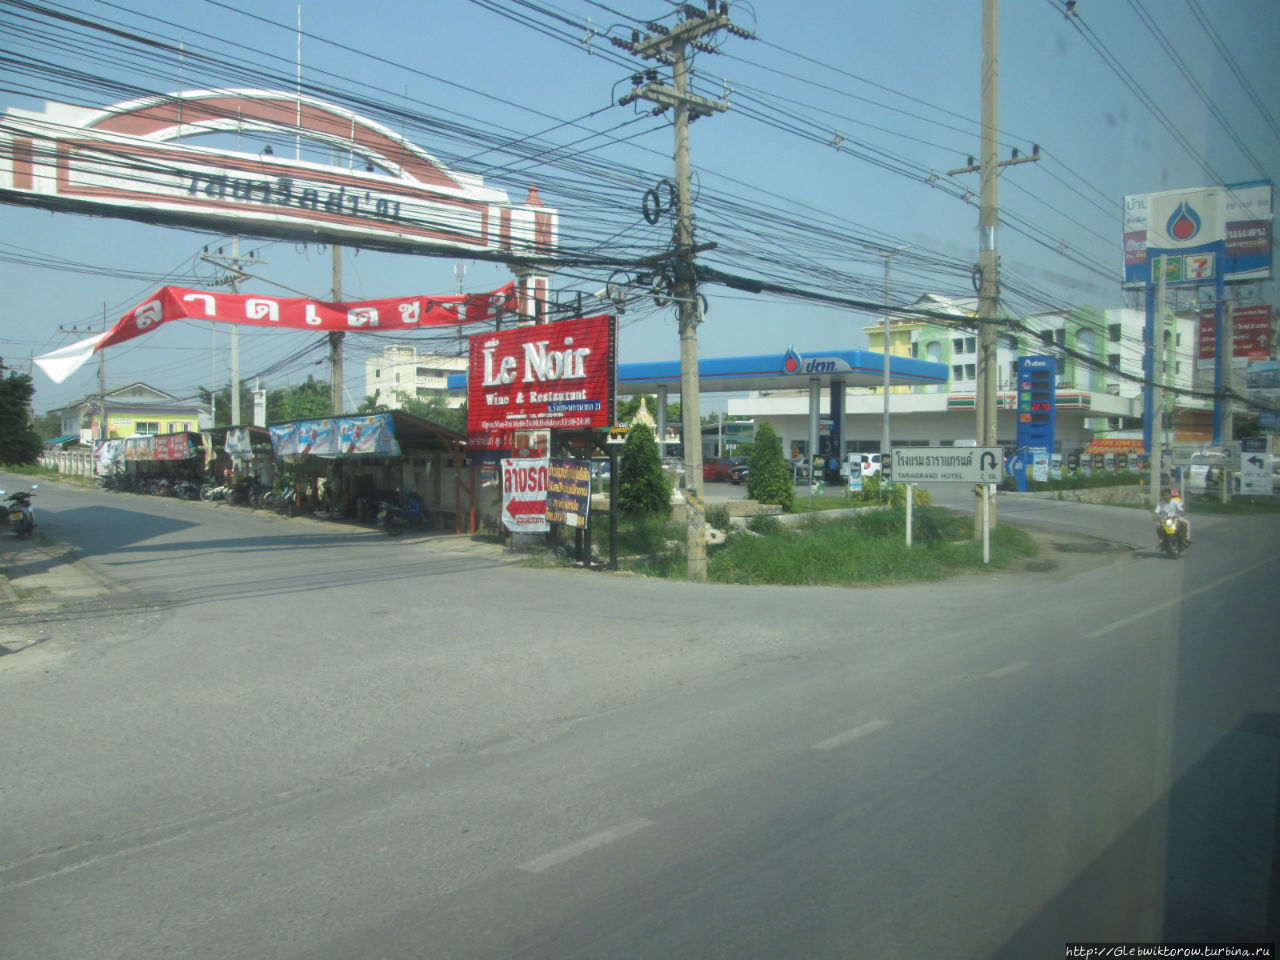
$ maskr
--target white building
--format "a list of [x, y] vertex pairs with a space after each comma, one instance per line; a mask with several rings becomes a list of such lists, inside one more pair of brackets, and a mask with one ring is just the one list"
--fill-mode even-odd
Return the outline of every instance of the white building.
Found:
[[450, 374], [467, 372], [468, 358], [421, 353], [413, 345], [387, 345], [382, 355], [368, 358], [365, 362], [365, 395], [376, 397], [378, 403], [393, 409], [402, 409], [405, 397], [423, 400], [438, 398], [444, 400], [453, 409], [465, 403], [465, 395], [450, 394], [447, 388], [447, 379]]
[[[997, 338], [997, 442], [1011, 453], [1018, 447], [1017, 372], [1019, 356], [1048, 355], [1058, 357], [1056, 451], [1061, 454], [1082, 450], [1097, 436], [1142, 439], [1144, 312], [1131, 309], [1101, 310], [1085, 307], [1012, 320]], [[917, 319], [897, 319], [890, 324], [889, 353], [944, 364], [950, 374], [946, 384], [890, 388], [890, 436], [892, 446], [949, 445], [973, 441], [977, 435], [975, 404], [978, 352], [978, 333], [924, 314]], [[759, 391], [728, 401], [728, 415], [769, 422], [782, 439], [784, 456], [809, 455], [808, 395], [801, 391]], [[848, 388], [845, 393], [842, 454], [879, 451], [883, 441], [884, 403], [880, 388]], [[1185, 388], [1194, 386], [1195, 319], [1171, 314], [1163, 336], [1169, 344], [1168, 359], [1157, 357], [1155, 380]], [[1199, 431], [1212, 415], [1209, 403], [1180, 396], [1173, 401], [1172, 431]], [[977, 299], [925, 295], [916, 304], [923, 312], [975, 317]], [[883, 322], [867, 326], [870, 351], [883, 352]]]

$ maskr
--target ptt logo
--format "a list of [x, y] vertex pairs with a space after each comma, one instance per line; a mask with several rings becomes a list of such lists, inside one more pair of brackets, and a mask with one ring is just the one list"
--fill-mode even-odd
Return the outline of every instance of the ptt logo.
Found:
[[1201, 228], [1201, 218], [1194, 208], [1184, 200], [1179, 205], [1168, 220], [1166, 226], [1166, 233], [1173, 239], [1179, 241], [1189, 241], [1197, 235]]
[[797, 373], [801, 370], [802, 360], [801, 356], [791, 347], [784, 356], [783, 365], [783, 372], [789, 374]]

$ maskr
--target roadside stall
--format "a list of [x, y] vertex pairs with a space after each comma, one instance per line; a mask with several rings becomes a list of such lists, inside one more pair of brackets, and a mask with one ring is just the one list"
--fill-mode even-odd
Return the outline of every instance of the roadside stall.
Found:
[[240, 483], [249, 482], [262, 489], [270, 489], [275, 479], [274, 458], [269, 433], [265, 428], [253, 426], [217, 427], [202, 433], [204, 448], [204, 472], [209, 480], [230, 486]]
[[268, 427], [274, 455], [301, 490], [305, 509], [362, 522], [373, 522], [380, 499], [400, 504], [410, 492], [421, 498], [425, 523], [435, 529], [453, 529], [455, 533], [475, 531], [475, 476], [464, 466], [465, 438], [458, 433], [399, 410], [364, 416], [344, 416], [273, 424]]

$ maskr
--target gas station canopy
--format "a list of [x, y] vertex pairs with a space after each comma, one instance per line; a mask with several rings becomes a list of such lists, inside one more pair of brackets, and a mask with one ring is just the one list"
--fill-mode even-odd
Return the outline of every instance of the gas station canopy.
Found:
[[[833, 382], [848, 387], [882, 387], [884, 380], [884, 354], [862, 350], [827, 351], [803, 355], [791, 348], [784, 353], [724, 358], [708, 358], [699, 361], [699, 386], [703, 393], [808, 389], [816, 379], [820, 387], [829, 388]], [[619, 394], [631, 395], [664, 391], [676, 395], [680, 390], [680, 362], [675, 360], [617, 365], [617, 390]], [[947, 384], [947, 365], [907, 357], [890, 356], [890, 385]], [[453, 374], [448, 379], [449, 390], [463, 390], [466, 386], [466, 374]]]

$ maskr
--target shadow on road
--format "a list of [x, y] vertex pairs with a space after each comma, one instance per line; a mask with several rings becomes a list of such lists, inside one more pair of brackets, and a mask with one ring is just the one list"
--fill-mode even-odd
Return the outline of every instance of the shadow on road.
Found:
[[[993, 954], [994, 960], [1022, 960], [1027, 957], [1058, 955], [1069, 942], [1133, 941], [1134, 922], [1141, 917], [1155, 927], [1143, 930], [1142, 940], [1167, 944], [1201, 942], [1270, 943], [1280, 938], [1280, 714], [1248, 714], [1212, 747], [1166, 794]], [[1081, 929], [1082, 918], [1089, 918], [1089, 930]]]

